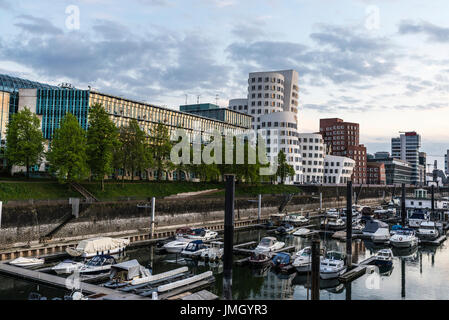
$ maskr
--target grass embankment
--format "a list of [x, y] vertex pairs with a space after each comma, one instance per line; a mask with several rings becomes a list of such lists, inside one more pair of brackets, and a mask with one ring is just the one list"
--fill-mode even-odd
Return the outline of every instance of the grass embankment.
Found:
[[0, 201], [6, 202], [12, 200], [27, 200], [31, 199], [38, 200], [46, 200], [67, 199], [70, 197], [79, 197], [78, 193], [74, 191], [69, 191], [67, 185], [62, 185], [56, 182], [27, 182], [19, 181], [15, 182], [9, 181], [8, 182], [0, 181]]
[[[100, 200], [105, 201], [124, 200], [128, 199], [135, 200], [145, 200], [151, 197], [155, 197], [159, 198], [181, 193], [201, 191], [215, 189], [219, 189], [220, 191], [210, 194], [210, 196], [224, 196], [225, 183], [203, 183], [181, 182], [136, 182], [134, 183], [126, 182], [123, 187], [121, 183], [106, 183], [104, 193], [99, 183], [82, 183], [83, 186], [92, 193]], [[75, 191], [70, 191], [67, 185], [62, 185], [55, 181], [50, 181], [44, 182], [40, 181], [36, 182], [12, 181], [0, 181], [0, 201], [19, 200], [44, 200], [67, 199], [70, 197], [82, 197]], [[254, 196], [260, 194], [272, 194], [297, 193], [301, 190], [298, 187], [286, 185], [250, 185], [236, 184], [236, 196]]]
[[177, 182], [144, 182], [142, 183], [125, 183], [123, 187], [121, 183], [106, 183], [104, 193], [101, 189], [101, 185], [96, 183], [88, 184], [82, 184], [84, 188], [85, 188], [95, 195], [100, 200], [106, 201], [109, 200], [122, 200], [128, 198], [138, 200], [147, 199], [151, 197], [163, 197], [181, 193], [192, 192], [215, 189], [223, 189], [223, 184], [201, 183]]

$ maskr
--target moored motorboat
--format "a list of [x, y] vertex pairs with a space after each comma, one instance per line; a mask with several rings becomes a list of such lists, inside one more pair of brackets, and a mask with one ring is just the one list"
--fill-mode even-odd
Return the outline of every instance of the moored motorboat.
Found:
[[132, 260], [121, 263], [111, 266], [110, 281], [104, 284], [105, 287], [115, 289], [124, 287], [129, 285], [133, 285], [133, 281], [151, 276], [151, 272], [147, 269], [139, 264], [137, 260]]
[[284, 222], [291, 224], [295, 226], [301, 226], [306, 225], [309, 223], [309, 219], [300, 214], [290, 214], [283, 218]]
[[168, 253], [173, 253], [177, 254], [182, 252], [192, 240], [190, 239], [180, 237], [180, 238], [177, 239], [173, 241], [167, 243], [162, 246], [162, 249], [166, 249], [164, 250]]
[[271, 264], [273, 269], [276, 271], [281, 271], [285, 270], [288, 266], [292, 264], [292, 258], [289, 253], [283, 252], [281, 252], [277, 254], [271, 259]]
[[248, 262], [252, 267], [260, 268], [264, 267], [269, 266], [271, 259], [271, 257], [269, 253], [267, 252], [253, 252], [253, 254], [249, 257]]
[[311, 230], [306, 228], [301, 228], [299, 229], [294, 232], [293, 233], [294, 236], [307, 236], [314, 233], [315, 232]]
[[342, 230], [346, 227], [346, 223], [340, 218], [334, 217], [330, 216], [332, 217], [327, 217], [322, 221], [321, 222], [321, 228], [324, 229], [335, 231]]
[[26, 268], [30, 268], [40, 266], [44, 264], [46, 260], [38, 258], [19, 257], [9, 262], [9, 264], [14, 266]]
[[329, 251], [326, 255], [320, 262], [320, 278], [325, 280], [328, 279], [333, 279], [337, 278], [345, 272], [347, 268], [345, 264], [345, 257], [342, 253], [334, 251]]
[[265, 237], [263, 238], [262, 238], [258, 246], [256, 247], [254, 251], [258, 253], [266, 253], [276, 251], [284, 247], [286, 243], [277, 240], [276, 238], [272, 237]]
[[306, 247], [295, 254], [295, 259], [292, 264], [296, 269], [298, 273], [309, 272], [311, 271], [311, 256], [312, 250], [311, 252], [311, 247]]
[[393, 253], [391, 249], [382, 249], [377, 253], [375, 257], [374, 264], [380, 268], [382, 268], [391, 267], [393, 263]]
[[429, 221], [429, 213], [425, 211], [421, 210], [415, 210], [408, 219], [408, 225], [411, 227], [415, 228], [419, 228], [422, 222]]
[[76, 248], [67, 247], [66, 250], [67, 253], [74, 257], [90, 258], [98, 255], [112, 255], [117, 254], [123, 252], [130, 242], [129, 239], [121, 239], [106, 237], [98, 237], [80, 241], [80, 242]]
[[367, 221], [366, 222], [365, 227], [362, 231], [362, 233], [363, 235], [371, 237], [379, 228], [389, 228], [388, 224], [376, 219], [372, 219]]
[[98, 255], [100, 256], [95, 256], [79, 269], [80, 274], [84, 275], [88, 275], [102, 273], [110, 270], [112, 266], [116, 264], [116, 261], [114, 257], [107, 255]]
[[371, 236], [371, 240], [375, 243], [384, 243], [388, 241], [389, 241], [390, 237], [391, 237], [390, 232], [388, 228], [378, 228]]
[[437, 239], [439, 237], [440, 233], [435, 222], [431, 221], [425, 221], [420, 224], [418, 231], [417, 230], [416, 234], [419, 239], [433, 241]]
[[214, 239], [217, 237], [218, 233], [214, 231], [209, 230], [204, 228], [198, 228], [200, 229], [196, 229], [192, 230], [192, 233], [190, 234], [185, 235], [185, 237], [191, 240], [200, 240], [205, 241], [209, 240]]
[[200, 257], [202, 260], [211, 261], [216, 261], [222, 259], [224, 252], [224, 243], [215, 241], [211, 242], [208, 248], [201, 252]]
[[293, 233], [295, 229], [292, 225], [288, 223], [284, 223], [283, 225], [277, 228], [275, 232], [278, 234], [283, 235]]
[[415, 231], [411, 229], [401, 229], [403, 230], [398, 230], [390, 239], [390, 243], [393, 247], [400, 248], [408, 248], [413, 247], [418, 245], [418, 239], [415, 234]]
[[189, 242], [185, 249], [184, 248], [181, 252], [181, 256], [185, 257], [186, 258], [198, 258], [201, 256], [202, 252], [206, 251], [208, 249], [206, 245], [204, 244], [202, 240], [195, 240], [190, 242]]
[[55, 272], [55, 273], [59, 275], [62, 274], [71, 274], [76, 271], [79, 271], [84, 265], [84, 263], [75, 261], [68, 259], [67, 259], [52, 267], [51, 270]]

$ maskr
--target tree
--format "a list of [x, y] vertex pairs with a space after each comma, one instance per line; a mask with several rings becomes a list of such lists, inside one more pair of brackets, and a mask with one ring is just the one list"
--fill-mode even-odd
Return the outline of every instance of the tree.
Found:
[[44, 154], [44, 140], [40, 126], [40, 121], [37, 116], [32, 113], [26, 106], [23, 110], [13, 115], [11, 121], [7, 126], [6, 139], [7, 140], [6, 157], [10, 165], [26, 166], [26, 170], [27, 178], [29, 178], [31, 165], [39, 164]]
[[50, 170], [55, 173], [59, 181], [61, 182], [65, 181], [69, 183], [81, 180], [88, 176], [88, 171], [89, 171], [87, 163], [86, 146], [87, 141], [86, 137], [86, 133], [80, 125], [76, 117], [69, 112], [62, 120], [60, 124], [60, 128], [56, 129], [53, 138], [51, 145], [51, 149], [48, 155], [48, 159], [50, 164]]
[[89, 128], [87, 134], [87, 159], [90, 170], [94, 178], [101, 181], [102, 190], [104, 191], [104, 176], [112, 173], [113, 169], [113, 157], [114, 147], [118, 142], [118, 130], [101, 104], [94, 104], [89, 111]]
[[150, 139], [150, 151], [152, 155], [153, 161], [153, 166], [157, 171], [157, 181], [161, 180], [162, 172], [168, 170], [176, 168], [170, 160], [170, 154], [172, 146], [173, 146], [170, 140], [169, 132], [167, 126], [163, 125], [162, 123], [158, 123], [152, 131]]
[[131, 171], [132, 180], [134, 180], [134, 173], [137, 169], [141, 171], [147, 168], [152, 163], [152, 158], [147, 146], [147, 138], [145, 132], [139, 128], [137, 120], [132, 119], [128, 126], [121, 127], [119, 133], [119, 141], [116, 145], [114, 153], [115, 160], [114, 161], [115, 165], [123, 170], [122, 178], [122, 182], [124, 185], [124, 179], [127, 170]]
[[295, 176], [295, 171], [293, 167], [287, 163], [286, 157], [285, 153], [281, 150], [278, 155], [278, 166], [276, 174], [276, 177], [279, 177], [281, 180], [281, 184], [284, 184], [286, 178]]

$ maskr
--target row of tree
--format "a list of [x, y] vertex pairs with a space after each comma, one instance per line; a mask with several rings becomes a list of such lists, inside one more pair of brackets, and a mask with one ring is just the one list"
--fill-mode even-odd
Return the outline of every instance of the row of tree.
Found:
[[[252, 183], [280, 178], [282, 183], [289, 177], [295, 174], [294, 169], [287, 163], [285, 154], [281, 151], [278, 157], [278, 168], [274, 175], [267, 177], [261, 177], [258, 170], [263, 167], [261, 159], [257, 158], [256, 164], [249, 164], [248, 156], [248, 149], [252, 147], [245, 141], [245, 157], [244, 164], [235, 165], [223, 164], [183, 164], [175, 165], [170, 160], [170, 153], [174, 144], [170, 139], [168, 128], [160, 122], [148, 135], [140, 128], [136, 120], [131, 120], [128, 125], [117, 128], [101, 104], [96, 104], [90, 108], [88, 130], [83, 129], [75, 116], [69, 113], [61, 120], [59, 128], [55, 129], [48, 152], [44, 151], [45, 140], [40, 129], [40, 120], [27, 108], [13, 115], [11, 120], [7, 127], [7, 146], [5, 154], [9, 165], [25, 166], [28, 179], [30, 175], [30, 167], [41, 163], [45, 156], [48, 163], [50, 172], [56, 176], [60, 182], [73, 182], [87, 179], [100, 180], [104, 191], [104, 179], [109, 176], [120, 177], [124, 183], [125, 172], [130, 172], [133, 180], [135, 172], [143, 172], [150, 169], [155, 171], [157, 180], [161, 180], [164, 172], [173, 171], [178, 171], [178, 178], [183, 173], [187, 175], [191, 174], [203, 181], [219, 181], [226, 174], [235, 174], [237, 179]], [[192, 160], [194, 151], [190, 146], [190, 155]], [[234, 160], [237, 155], [234, 148]], [[201, 145], [202, 150], [206, 147]]]

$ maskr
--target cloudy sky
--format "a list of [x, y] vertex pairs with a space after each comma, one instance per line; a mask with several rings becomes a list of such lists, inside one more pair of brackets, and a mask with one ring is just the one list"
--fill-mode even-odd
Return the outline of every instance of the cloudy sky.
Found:
[[433, 156], [440, 156], [449, 148], [448, 109], [449, 77], [449, 22], [447, 18], [449, 3], [445, 0], [231, 0], [76, 0], [66, 1], [0, 0], [0, 72], [54, 84], [69, 82], [80, 88], [91, 86], [101, 91], [175, 108], [186, 101], [195, 103], [199, 94], [201, 102], [215, 102], [217, 94], [220, 106], [226, 106], [228, 99], [246, 97], [248, 72], [295, 68], [300, 73], [300, 127], [303, 132], [318, 131], [319, 118], [338, 117], [361, 124], [361, 142], [367, 145], [369, 153], [390, 149], [390, 139], [401, 131], [416, 130], [422, 135], [424, 151]]

